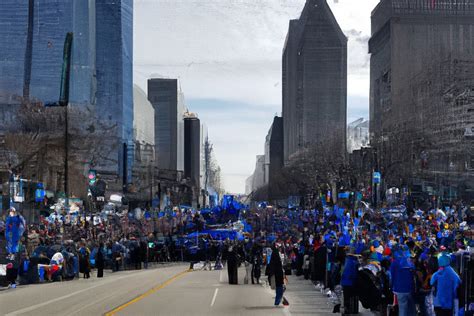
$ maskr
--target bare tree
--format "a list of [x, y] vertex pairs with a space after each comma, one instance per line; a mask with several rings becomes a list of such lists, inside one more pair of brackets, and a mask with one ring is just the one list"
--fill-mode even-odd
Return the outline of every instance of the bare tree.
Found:
[[[321, 191], [336, 189], [351, 187], [351, 174], [349, 166], [347, 165], [345, 157], [337, 153], [326, 150], [322, 143], [318, 145], [311, 145], [292, 156], [289, 164], [283, 168], [279, 174], [272, 183], [272, 196], [276, 196], [284, 198], [292, 195], [317, 197]], [[257, 195], [261, 198], [261, 192]]]
[[[16, 114], [16, 119], [12, 125], [8, 127], [3, 140], [3, 150], [7, 153], [5, 162], [7, 169], [14, 169], [25, 177], [34, 181], [45, 182], [49, 188], [60, 191], [61, 185], [64, 180], [64, 161], [65, 147], [64, 143], [65, 113], [66, 108], [54, 107], [45, 107], [40, 103], [26, 103], [21, 106]], [[91, 166], [105, 165], [109, 163], [117, 163], [116, 146], [117, 128], [116, 123], [111, 124], [97, 118], [92, 108], [83, 106], [72, 106], [68, 108], [69, 122], [69, 169], [72, 195], [82, 196], [86, 190], [86, 169]]]

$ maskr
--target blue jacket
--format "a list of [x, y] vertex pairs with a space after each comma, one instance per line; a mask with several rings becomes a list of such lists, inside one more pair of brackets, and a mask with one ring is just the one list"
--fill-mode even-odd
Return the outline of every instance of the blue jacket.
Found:
[[393, 292], [398, 293], [410, 293], [414, 292], [414, 276], [413, 271], [414, 267], [412, 263], [405, 257], [401, 257], [394, 260], [391, 265], [390, 270], [391, 277], [392, 281], [392, 288]]
[[434, 307], [440, 307], [444, 309], [452, 309], [454, 305], [454, 300], [456, 297], [456, 292], [458, 287], [461, 283], [460, 279], [456, 272], [449, 266], [444, 268], [443, 268], [434, 273], [431, 279], [430, 284], [436, 288], [435, 292], [434, 303]]
[[342, 286], [354, 286], [356, 282], [357, 278], [358, 270], [358, 266], [359, 266], [357, 258], [353, 256], [347, 256], [345, 260], [345, 264], [344, 269], [342, 274], [341, 283]]

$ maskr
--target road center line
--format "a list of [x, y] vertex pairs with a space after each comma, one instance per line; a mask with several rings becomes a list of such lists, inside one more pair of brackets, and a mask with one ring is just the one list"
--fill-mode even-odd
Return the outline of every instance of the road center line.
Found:
[[213, 307], [218, 293], [218, 290], [220, 289], [216, 288], [214, 292], [213, 299], [212, 297], [211, 305], [209, 306]]
[[182, 272], [175, 275], [160, 285], [151, 289], [135, 298], [125, 303], [106, 313], [105, 316], [112, 316], [116, 314], [116, 313], [133, 304], [154, 293], [163, 288], [167, 286], [190, 271], [192, 270], [186, 270]]

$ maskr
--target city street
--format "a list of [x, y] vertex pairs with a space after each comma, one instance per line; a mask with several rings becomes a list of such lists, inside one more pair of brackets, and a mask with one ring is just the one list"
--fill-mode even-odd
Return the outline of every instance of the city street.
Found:
[[[0, 0], [0, 316], [27, 315], [145, 316], [150, 315], [392, 315], [474, 315], [474, 36], [474, 0], [219, 0], [112, 0]], [[253, 285], [250, 276], [261, 280]]]
[[243, 268], [239, 272], [239, 285], [229, 285], [227, 281], [227, 271], [197, 271], [187, 272], [188, 265], [179, 264], [155, 269], [136, 271], [129, 271], [106, 275], [103, 279], [97, 279], [94, 275], [91, 279], [20, 287], [14, 290], [0, 292], [1, 315], [156, 315], [286, 315], [290, 313], [287, 307], [273, 307], [274, 292], [260, 285], [243, 285]]
[[[58, 282], [49, 284], [22, 286], [14, 290], [0, 291], [0, 315], [134, 315], [309, 315], [333, 315], [333, 305], [328, 303], [328, 298], [314, 287], [311, 281], [290, 275], [285, 296], [290, 301], [290, 306], [273, 307], [275, 292], [265, 283], [266, 277], [262, 279], [262, 285], [243, 285], [245, 269], [239, 268], [239, 285], [228, 285], [227, 269], [216, 271], [188, 271], [188, 264], [173, 264], [147, 270], [109, 273], [102, 279], [96, 279], [95, 274], [88, 280], [81, 279], [69, 282]], [[369, 316], [373, 314], [360, 306], [360, 315]]]

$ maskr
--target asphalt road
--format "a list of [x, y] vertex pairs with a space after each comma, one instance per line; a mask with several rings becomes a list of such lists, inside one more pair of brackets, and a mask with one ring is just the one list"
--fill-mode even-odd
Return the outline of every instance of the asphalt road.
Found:
[[243, 285], [243, 268], [239, 272], [240, 285], [228, 285], [226, 271], [198, 271], [186, 272], [189, 265], [174, 265], [147, 270], [131, 271], [106, 274], [103, 279], [98, 279], [94, 276], [90, 279], [25, 286], [0, 292], [0, 315], [7, 315], [156, 315], [284, 315], [289, 313], [288, 308], [273, 306], [274, 292], [259, 285]]

